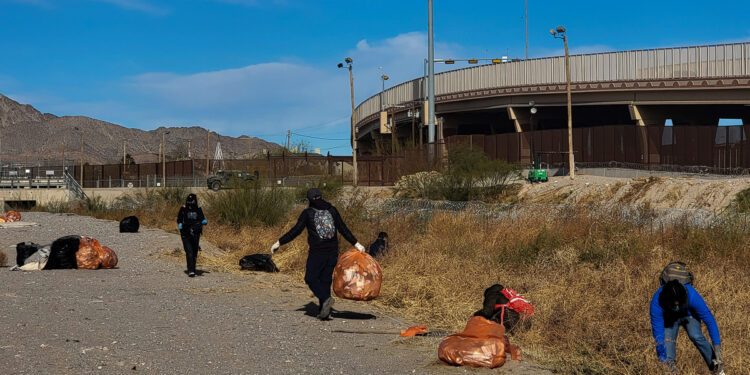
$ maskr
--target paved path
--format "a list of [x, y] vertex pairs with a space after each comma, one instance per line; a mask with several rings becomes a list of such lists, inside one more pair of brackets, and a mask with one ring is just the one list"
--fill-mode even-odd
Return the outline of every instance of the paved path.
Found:
[[0, 371], [4, 374], [188, 374], [398, 374], [419, 373], [452, 374], [469, 372], [526, 374], [549, 373], [528, 363], [510, 362], [502, 368], [492, 371], [445, 366], [438, 360], [436, 350], [440, 338], [400, 339], [395, 334], [345, 333], [336, 331], [396, 331], [405, 327], [397, 320], [384, 315], [371, 305], [340, 300], [333, 307], [339, 311], [331, 321], [321, 322], [307, 314], [312, 298], [305, 286], [291, 281], [286, 275], [208, 273], [192, 279], [183, 274], [184, 264], [157, 257], [167, 250], [181, 247], [179, 236], [143, 227], [138, 234], [120, 234], [116, 222], [69, 215], [27, 213], [23, 220], [40, 223], [37, 227], [0, 229], [0, 244], [9, 256], [9, 264], [15, 261], [15, 244], [24, 241], [48, 243], [63, 235], [76, 234], [92, 236], [116, 251], [120, 260], [117, 270], [57, 270], [30, 272], [12, 272], [0, 267]]

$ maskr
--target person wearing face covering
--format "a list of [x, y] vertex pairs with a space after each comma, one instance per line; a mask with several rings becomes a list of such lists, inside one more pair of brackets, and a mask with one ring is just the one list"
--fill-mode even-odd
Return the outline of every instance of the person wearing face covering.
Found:
[[307, 228], [309, 251], [306, 266], [305, 282], [319, 301], [320, 311], [317, 318], [324, 320], [329, 318], [334, 300], [331, 296], [331, 286], [333, 279], [333, 273], [338, 257], [338, 237], [339, 233], [361, 252], [365, 251], [364, 246], [359, 243], [356, 238], [347, 227], [336, 208], [322, 198], [322, 194], [320, 190], [314, 188], [307, 191], [307, 197], [310, 205], [300, 215], [296, 224], [271, 247], [271, 255], [282, 245], [291, 242]]
[[186, 256], [187, 270], [189, 278], [195, 277], [196, 273], [196, 269], [197, 255], [200, 248], [199, 245], [200, 236], [202, 232], [202, 227], [208, 223], [205, 218], [202, 210], [198, 205], [196, 194], [188, 194], [185, 205], [181, 207], [178, 213], [177, 221]]
[[[671, 280], [658, 289], [653, 296], [650, 306], [650, 314], [652, 331], [656, 344], [656, 349], [659, 360], [668, 368], [668, 373], [674, 374], [678, 373], [676, 362], [676, 341], [680, 326], [684, 327], [690, 339], [702, 356], [712, 374], [724, 375], [722, 360], [721, 343], [719, 331], [715, 318], [700, 294], [690, 285], [685, 285], [676, 280]], [[710, 344], [701, 331], [701, 322], [705, 323], [711, 340]]]

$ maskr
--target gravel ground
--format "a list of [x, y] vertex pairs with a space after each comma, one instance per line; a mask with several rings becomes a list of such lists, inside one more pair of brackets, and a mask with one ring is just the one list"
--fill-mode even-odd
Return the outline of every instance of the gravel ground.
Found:
[[[437, 358], [438, 337], [399, 338], [394, 332], [407, 327], [401, 319], [388, 316], [368, 304], [337, 299], [333, 320], [322, 322], [309, 315], [313, 299], [307, 288], [284, 275], [250, 273], [237, 275], [213, 272], [191, 279], [183, 273], [184, 263], [165, 259], [162, 255], [172, 249], [181, 248], [180, 236], [144, 227], [138, 234], [120, 234], [116, 222], [64, 214], [24, 213], [23, 220], [38, 223], [36, 227], [0, 229], [0, 245], [9, 255], [9, 264], [15, 261], [15, 243], [29, 241], [46, 244], [63, 235], [76, 234], [91, 236], [115, 250], [119, 258], [118, 268], [111, 270], [57, 270], [13, 273], [6, 268], [0, 269], [0, 283], [5, 286], [0, 296], [0, 366], [3, 374], [117, 374], [121, 373], [174, 374], [376, 374], [433, 373], [437, 374], [478, 373], [544, 374], [551, 373], [527, 362], [510, 362], [495, 371], [444, 366]], [[205, 251], [212, 251], [212, 245], [202, 242]]]

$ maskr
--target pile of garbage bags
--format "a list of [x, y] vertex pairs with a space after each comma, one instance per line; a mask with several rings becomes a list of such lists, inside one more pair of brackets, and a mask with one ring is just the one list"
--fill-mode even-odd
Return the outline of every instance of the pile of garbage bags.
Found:
[[375, 259], [366, 253], [363, 253], [355, 249], [351, 249], [344, 253], [340, 256], [334, 269], [333, 280], [333, 290], [338, 297], [348, 299], [362, 301], [372, 300], [378, 296], [380, 291], [383, 277], [382, 268]]
[[505, 332], [503, 325], [480, 316], [474, 316], [469, 321], [462, 332], [448, 336], [441, 343], [438, 349], [439, 358], [448, 363], [463, 366], [494, 368], [504, 365], [508, 352], [513, 360], [521, 360], [521, 350], [516, 346], [510, 344]]
[[21, 216], [19, 212], [15, 211], [8, 211], [5, 215], [1, 216], [0, 217], [0, 223], [9, 222], [16, 222], [21, 221]]
[[50, 245], [45, 246], [30, 242], [24, 242], [16, 245], [16, 265], [13, 270], [82, 269], [96, 269], [101, 268], [110, 269], [116, 267], [118, 260], [116, 253], [108, 247], [102, 245], [94, 238], [78, 236], [73, 235], [59, 238]]

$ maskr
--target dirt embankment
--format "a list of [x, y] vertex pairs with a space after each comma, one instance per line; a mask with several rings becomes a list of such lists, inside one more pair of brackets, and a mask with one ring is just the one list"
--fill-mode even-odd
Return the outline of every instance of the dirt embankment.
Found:
[[651, 208], [658, 209], [674, 208], [679, 209], [698, 209], [712, 211], [722, 210], [731, 204], [738, 192], [750, 187], [750, 178], [705, 179], [693, 178], [671, 178], [653, 177], [633, 179], [578, 175], [574, 180], [564, 177], [553, 177], [548, 183], [530, 184], [525, 182], [518, 194], [521, 202], [566, 204], [577, 203], [592, 203], [608, 205], [623, 204], [646, 205]]

